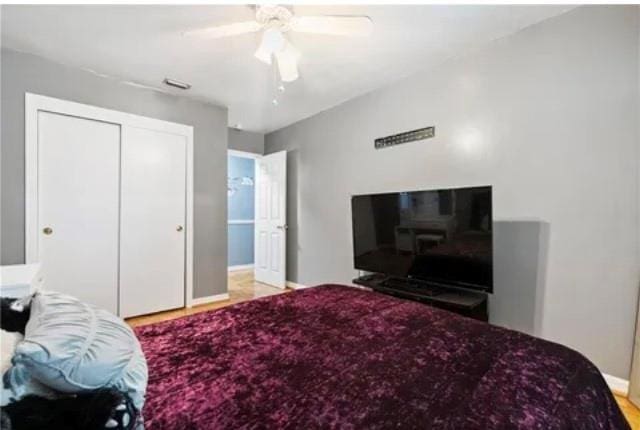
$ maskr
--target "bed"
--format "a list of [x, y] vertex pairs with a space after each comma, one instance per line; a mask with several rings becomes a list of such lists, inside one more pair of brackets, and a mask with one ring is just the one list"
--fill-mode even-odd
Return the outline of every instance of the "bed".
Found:
[[347, 286], [326, 285], [273, 296], [136, 329], [149, 365], [149, 382], [144, 413], [146, 430], [161, 429], [418, 429], [625, 429], [629, 428], [597, 368], [581, 355], [563, 346], [419, 304]]

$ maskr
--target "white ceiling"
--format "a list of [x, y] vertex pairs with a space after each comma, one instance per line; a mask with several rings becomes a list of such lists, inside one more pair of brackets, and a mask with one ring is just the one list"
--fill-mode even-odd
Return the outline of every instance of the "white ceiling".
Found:
[[165, 76], [193, 84], [188, 92], [170, 91], [229, 107], [229, 125], [260, 132], [273, 131], [426, 68], [481, 45], [568, 10], [571, 6], [400, 6], [294, 6], [297, 15], [322, 14], [367, 14], [374, 20], [374, 34], [365, 38], [296, 34], [288, 33], [290, 40], [302, 53], [299, 66], [301, 78], [287, 86], [278, 107], [271, 104], [275, 90], [272, 70], [252, 56], [260, 39], [258, 33], [217, 40], [201, 40], [181, 36], [183, 30], [253, 19], [253, 8], [244, 6], [6, 6], [2, 7], [2, 44], [10, 48], [43, 56], [61, 63], [89, 69], [120, 79], [167, 90], [161, 83]]

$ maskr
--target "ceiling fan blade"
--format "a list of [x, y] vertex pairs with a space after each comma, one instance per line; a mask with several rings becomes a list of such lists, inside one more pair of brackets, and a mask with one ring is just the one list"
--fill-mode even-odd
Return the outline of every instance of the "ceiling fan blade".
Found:
[[248, 33], [256, 32], [262, 29], [262, 24], [255, 21], [248, 21], [244, 22], [239, 22], [231, 24], [187, 31], [182, 34], [185, 36], [192, 36], [213, 39], [238, 35]]
[[367, 16], [351, 16], [328, 15], [324, 16], [302, 16], [293, 18], [291, 24], [291, 30], [298, 32], [321, 34], [355, 36], [365, 36], [371, 33], [373, 26], [372, 20]]
[[282, 51], [274, 53], [277, 61], [280, 77], [283, 82], [291, 82], [296, 80], [299, 76], [297, 64], [300, 54], [288, 41], [285, 47]]

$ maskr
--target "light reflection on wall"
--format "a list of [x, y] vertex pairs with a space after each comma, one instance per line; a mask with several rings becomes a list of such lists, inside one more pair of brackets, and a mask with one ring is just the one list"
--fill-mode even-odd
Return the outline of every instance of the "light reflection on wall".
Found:
[[481, 158], [483, 154], [487, 149], [487, 145], [486, 136], [480, 128], [472, 125], [462, 127], [455, 135], [453, 139], [454, 149], [461, 155], [467, 158], [475, 158], [473, 159]]

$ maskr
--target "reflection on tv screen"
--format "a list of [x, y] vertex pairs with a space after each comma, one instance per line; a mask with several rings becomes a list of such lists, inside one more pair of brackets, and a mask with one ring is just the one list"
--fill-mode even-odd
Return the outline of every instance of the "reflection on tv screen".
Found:
[[492, 277], [492, 203], [491, 186], [406, 192], [353, 196], [352, 203], [354, 258], [356, 269], [396, 276], [407, 277], [450, 283], [454, 285], [491, 291], [493, 282]]

